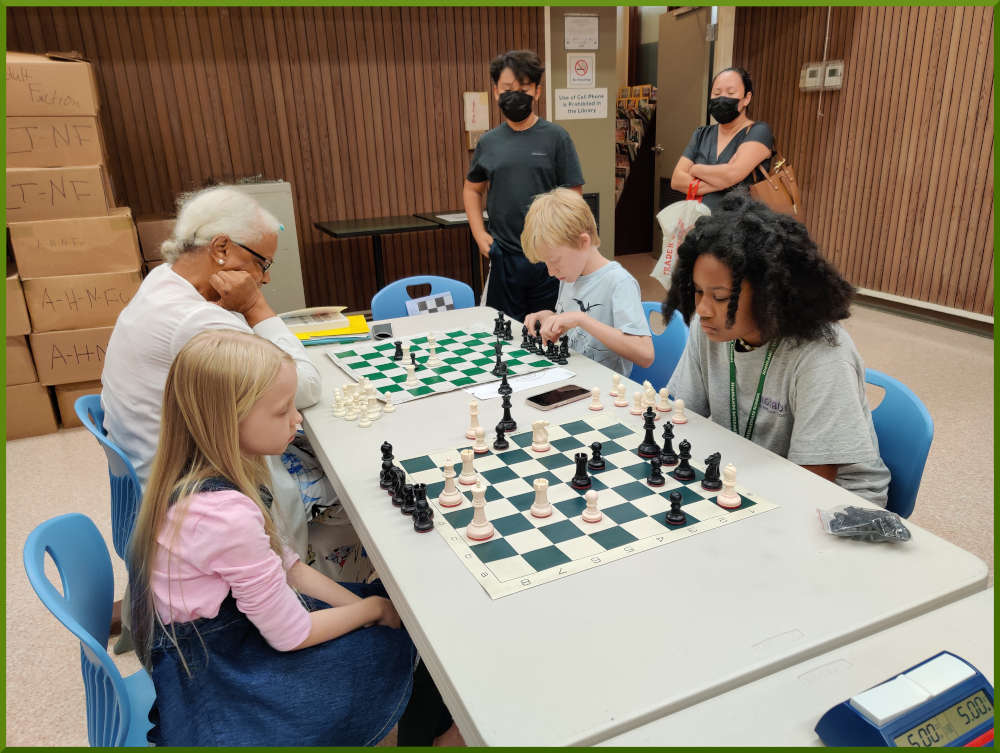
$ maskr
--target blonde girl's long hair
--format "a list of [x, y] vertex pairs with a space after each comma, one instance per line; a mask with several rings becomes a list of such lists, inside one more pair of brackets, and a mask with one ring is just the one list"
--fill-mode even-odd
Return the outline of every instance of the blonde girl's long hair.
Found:
[[[251, 334], [219, 329], [197, 334], [180, 350], [170, 368], [164, 389], [158, 449], [130, 542], [129, 557], [132, 633], [138, 657], [148, 668], [155, 624], [158, 620], [149, 583], [159, 545], [157, 539], [165, 523], [168, 509], [195, 493], [208, 478], [223, 477], [259, 506], [272, 547], [280, 556], [283, 551], [277, 531], [259, 490], [272, 484], [263, 456], [242, 453], [239, 440], [239, 425], [262, 395], [272, 386], [283, 364], [293, 364], [292, 358], [268, 341]], [[178, 515], [172, 535], [177, 536], [183, 515]]]

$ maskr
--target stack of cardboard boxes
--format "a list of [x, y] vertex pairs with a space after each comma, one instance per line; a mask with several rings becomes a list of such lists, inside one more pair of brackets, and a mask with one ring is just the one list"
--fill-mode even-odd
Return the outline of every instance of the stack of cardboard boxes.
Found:
[[77, 396], [99, 392], [104, 355], [115, 319], [139, 287], [141, 261], [135, 227], [129, 208], [116, 208], [106, 165], [95, 75], [89, 63], [63, 56], [7, 53], [7, 216], [10, 248], [17, 263], [7, 278], [8, 439], [55, 431], [56, 421], [48, 388], [52, 386], [63, 426], [79, 426], [73, 406]]

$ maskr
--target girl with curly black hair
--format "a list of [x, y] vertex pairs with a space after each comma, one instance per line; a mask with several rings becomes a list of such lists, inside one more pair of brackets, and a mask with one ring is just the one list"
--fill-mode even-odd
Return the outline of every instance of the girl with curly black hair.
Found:
[[667, 318], [678, 309], [691, 327], [687, 345], [668, 386], [672, 395], [683, 399], [687, 407], [878, 505], [885, 506], [890, 475], [880, 456], [864, 385], [864, 365], [848, 333], [838, 322], [848, 317], [853, 289], [821, 255], [803, 225], [790, 217], [776, 213], [739, 191], [727, 196], [713, 215], [700, 218], [679, 247], [663, 312]]

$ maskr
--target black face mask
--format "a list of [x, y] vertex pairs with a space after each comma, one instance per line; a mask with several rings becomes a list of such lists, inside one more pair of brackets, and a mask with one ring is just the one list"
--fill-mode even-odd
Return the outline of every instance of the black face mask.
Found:
[[505, 117], [509, 120], [516, 123], [523, 121], [530, 116], [533, 100], [532, 96], [520, 90], [514, 91], [506, 91], [500, 94], [499, 101], [499, 106]]
[[709, 113], [713, 118], [720, 123], [725, 124], [734, 120], [739, 116], [740, 112], [738, 107], [739, 99], [731, 97], [727, 97], [719, 96], [711, 99], [709, 103]]

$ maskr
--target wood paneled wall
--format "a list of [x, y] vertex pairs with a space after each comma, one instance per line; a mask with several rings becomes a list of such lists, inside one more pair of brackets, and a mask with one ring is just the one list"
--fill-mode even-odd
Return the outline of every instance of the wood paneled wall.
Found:
[[832, 8], [827, 58], [845, 60], [843, 89], [821, 94], [800, 92], [797, 84], [802, 63], [822, 60], [827, 18], [827, 8], [742, 8], [737, 9], [733, 63], [747, 68], [755, 80], [751, 117], [770, 123], [778, 145], [801, 181], [808, 228], [822, 249], [854, 285], [992, 316], [993, 312], [993, 10], [980, 7]]
[[[334, 303], [366, 309], [375, 286], [369, 239], [333, 240], [313, 228], [312, 222], [462, 208], [461, 189], [469, 158], [464, 129], [462, 91], [489, 90], [488, 61], [511, 47], [545, 51], [542, 8], [315, 8], [152, 8], [7, 8], [7, 48], [19, 51], [79, 50], [95, 64], [103, 105], [103, 122], [118, 201], [138, 214], [172, 212], [177, 193], [208, 184], [255, 176], [290, 181], [293, 190], [308, 305]], [[424, 271], [469, 281], [469, 234], [465, 228], [385, 236], [386, 280]]]

